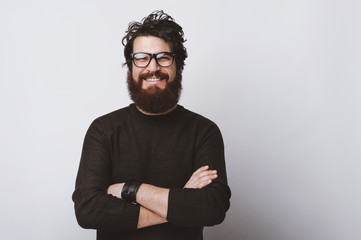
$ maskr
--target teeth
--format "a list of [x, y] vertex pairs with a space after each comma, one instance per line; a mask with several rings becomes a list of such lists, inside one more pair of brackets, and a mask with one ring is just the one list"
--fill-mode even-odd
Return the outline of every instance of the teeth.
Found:
[[158, 78], [152, 78], [150, 79], [146, 79], [146, 81], [153, 82], [160, 81], [160, 79]]

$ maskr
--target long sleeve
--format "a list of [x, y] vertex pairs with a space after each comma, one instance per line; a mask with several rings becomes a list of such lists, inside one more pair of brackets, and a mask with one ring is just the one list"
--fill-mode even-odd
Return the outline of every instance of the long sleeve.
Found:
[[98, 229], [104, 231], [127, 231], [136, 229], [139, 215], [139, 206], [131, 204], [123, 200], [119, 199], [107, 194], [107, 187], [112, 184], [112, 168], [110, 144], [106, 137], [100, 119], [93, 121], [86, 134], [83, 146], [81, 159], [77, 177], [75, 190], [72, 197], [75, 204], [75, 211], [77, 220], [80, 226], [84, 228]]
[[214, 180], [211, 184], [201, 189], [193, 189], [171, 188], [169, 194], [167, 220], [171, 223], [181, 226], [193, 227], [202, 226], [209, 226], [221, 223], [225, 219], [226, 212], [229, 208], [230, 204], [229, 200], [231, 196], [231, 192], [228, 186], [226, 172], [224, 156], [224, 147], [221, 134], [217, 126], [213, 122], [205, 128], [205, 133], [201, 134], [202, 138], [197, 143], [194, 155], [194, 170], [195, 170], [204, 165], [209, 165], [211, 169], [216, 169], [218, 174], [218, 178]]
[[[230, 190], [228, 186], [224, 157], [224, 148], [221, 134], [217, 126], [211, 121], [180, 106], [166, 115], [154, 116], [143, 115], [134, 104], [100, 117], [93, 122], [86, 133], [73, 198], [77, 220], [81, 227], [86, 228], [97, 229], [97, 239], [197, 239], [201, 236], [203, 227], [218, 224], [222, 222], [229, 207]], [[169, 189], [167, 216], [168, 223], [161, 224], [137, 230], [141, 206], [132, 204], [107, 194], [108, 187], [115, 183], [121, 183], [131, 179], [135, 179], [147, 184], [163, 188]], [[184, 185], [198, 168], [209, 164], [210, 169], [216, 169], [218, 176], [211, 184], [201, 190], [195, 189], [183, 189]]]

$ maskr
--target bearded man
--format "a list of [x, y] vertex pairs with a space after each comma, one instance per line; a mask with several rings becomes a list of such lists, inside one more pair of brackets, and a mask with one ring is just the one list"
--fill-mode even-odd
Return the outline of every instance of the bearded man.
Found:
[[77, 220], [82, 228], [97, 229], [97, 240], [119, 239], [186, 239], [203, 240], [203, 227], [218, 224], [222, 222], [230, 205], [229, 201], [231, 194], [227, 182], [222, 135], [215, 123], [177, 104], [182, 88], [182, 73], [187, 52], [184, 46], [183, 30], [170, 16], [161, 11], [155, 11], [140, 22], [131, 22], [123, 39], [124, 51], [128, 73], [127, 83], [130, 96], [134, 102], [128, 106], [98, 118], [90, 126], [85, 137], [73, 198]]

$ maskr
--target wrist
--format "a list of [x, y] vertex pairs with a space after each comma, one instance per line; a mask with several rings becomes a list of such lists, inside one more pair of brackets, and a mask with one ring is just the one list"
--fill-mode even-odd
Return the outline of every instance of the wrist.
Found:
[[134, 204], [136, 204], [136, 195], [140, 186], [142, 183], [142, 182], [135, 180], [129, 180], [127, 181], [126, 181], [121, 191], [121, 195], [122, 199], [123, 199]]

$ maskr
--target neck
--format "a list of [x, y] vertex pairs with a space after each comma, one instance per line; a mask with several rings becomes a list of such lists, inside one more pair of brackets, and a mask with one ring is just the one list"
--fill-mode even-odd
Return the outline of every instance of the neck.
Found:
[[139, 107], [136, 105], [137, 109], [144, 114], [147, 115], [153, 116], [164, 115], [174, 110], [177, 106], [177, 104], [175, 105], [171, 108], [168, 110], [164, 112], [158, 113], [153, 113], [147, 112], [143, 110]]

